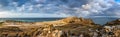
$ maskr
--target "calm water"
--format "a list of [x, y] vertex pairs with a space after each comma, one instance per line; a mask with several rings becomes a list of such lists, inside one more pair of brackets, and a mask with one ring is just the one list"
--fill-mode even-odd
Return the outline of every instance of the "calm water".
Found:
[[90, 18], [97, 24], [101, 24], [102, 25], [107, 23], [108, 22], [118, 19], [119, 18], [106, 18], [102, 17], [104, 18]]
[[[63, 18], [0, 18], [0, 21], [7, 20], [15, 20], [20, 21], [33, 22], [39, 22], [48, 21], [52, 21], [61, 19]], [[102, 25], [109, 21], [111, 21], [119, 18], [90, 18], [97, 24], [101, 24]]]

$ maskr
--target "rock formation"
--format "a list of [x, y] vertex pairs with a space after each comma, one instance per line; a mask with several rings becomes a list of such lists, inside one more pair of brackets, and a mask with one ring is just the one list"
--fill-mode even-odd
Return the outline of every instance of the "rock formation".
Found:
[[[69, 17], [67, 18], [55, 21], [44, 22], [40, 22], [32, 23], [32, 25], [28, 23], [28, 24], [27, 26], [25, 22], [8, 22], [10, 21], [3, 23], [5, 22], [3, 22], [1, 23], [6, 25], [0, 26], [0, 37], [120, 37], [120, 28], [116, 26], [108, 26], [112, 24], [110, 23], [114, 24], [120, 24], [119, 21], [120, 23], [120, 20], [119, 19], [111, 22], [106, 23], [109, 25], [101, 26], [96, 24], [90, 19], [81, 18], [73, 17]], [[16, 25], [18, 26], [11, 26], [11, 24], [12, 23], [16, 23], [14, 24], [19, 23], [23, 24], [20, 26]], [[4, 23], [9, 23], [8, 25], [10, 25], [10, 26], [8, 26]]]
[[74, 24], [72, 23], [77, 24], [82, 24], [87, 25], [91, 25], [96, 24], [90, 19], [81, 18], [75, 17], [70, 17], [63, 19], [60, 21], [67, 23]]

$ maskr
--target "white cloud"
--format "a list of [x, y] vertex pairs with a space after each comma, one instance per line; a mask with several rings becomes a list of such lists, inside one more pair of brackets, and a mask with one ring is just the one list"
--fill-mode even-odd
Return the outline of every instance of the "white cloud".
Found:
[[[108, 0], [94, 0], [90, 2], [87, 4], [81, 6], [83, 7], [76, 9], [78, 11], [74, 12], [78, 14], [78, 16], [87, 16], [94, 15], [107, 13], [102, 11], [105, 11], [113, 6], [114, 4], [114, 1]], [[111, 3], [112, 1], [113, 3]]]
[[120, 16], [120, 11], [118, 11], [116, 12], [115, 13], [116, 16]]
[[18, 6], [18, 3], [17, 2], [11, 2], [13, 3], [9, 3], [9, 5], [16, 6], [14, 7]]
[[33, 0], [36, 2], [40, 3], [41, 2], [45, 2], [47, 0]]
[[19, 13], [6, 11], [2, 11], [1, 13], [0, 11], [0, 18], [27, 18], [32, 17], [30, 18], [39, 17], [67, 17], [69, 15], [59, 14], [50, 14], [38, 13]]
[[120, 18], [120, 16], [91, 16], [94, 18], [104, 17], [105, 18]]
[[[13, 2], [11, 3], [14, 7], [15, 5], [15, 9], [11, 9], [12, 11], [12, 13], [11, 11], [9, 15], [11, 14], [15, 14], [13, 15], [18, 14], [14, 17], [23, 17], [23, 16], [19, 16], [21, 15], [25, 15], [24, 16], [25, 17], [29, 16], [28, 17], [33, 15], [35, 17], [41, 17], [45, 16], [46, 18], [46, 16], [51, 17], [60, 17], [58, 16], [62, 17], [71, 16], [75, 16], [82, 17], [80, 16], [84, 17], [91, 16], [96, 16], [101, 14], [108, 15], [112, 15], [120, 16], [119, 13], [120, 15], [120, 12], [116, 12], [119, 10], [113, 11], [115, 13], [111, 14], [112, 12], [107, 11], [109, 12], [105, 12], [116, 4], [114, 0], [88, 0], [90, 1], [86, 0], [75, 1], [73, 0], [67, 0], [67, 2], [63, 1], [66, 3], [64, 3], [60, 0], [54, 0], [51, 2], [50, 0], [50, 2], [47, 0], [34, 0], [31, 2], [27, 2], [25, 3], [21, 6], [16, 6], [19, 4], [17, 2]], [[8, 13], [10, 12], [4, 12], [6, 13], [1, 12], [2, 15], [2, 13], [8, 16], [7, 13]], [[45, 3], [46, 4], [41, 4], [41, 3]], [[39, 3], [37, 4], [35, 4], [35, 3]], [[12, 17], [14, 16], [12, 15], [11, 15]], [[84, 3], [79, 3], [82, 2]], [[33, 5], [33, 1], [34, 3]], [[79, 6], [80, 5], [82, 6]], [[42, 13], [44, 14], [41, 14]]]

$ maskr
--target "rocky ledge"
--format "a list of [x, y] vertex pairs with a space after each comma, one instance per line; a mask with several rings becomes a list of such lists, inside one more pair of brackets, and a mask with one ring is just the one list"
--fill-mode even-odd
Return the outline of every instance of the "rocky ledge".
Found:
[[120, 24], [120, 20], [118, 19], [114, 21], [110, 22], [109, 22], [104, 26], [99, 25], [94, 23], [91, 19], [80, 18], [76, 17], [67, 17], [69, 18], [65, 18], [60, 20], [45, 22], [30, 22], [32, 23], [28, 22], [13, 21], [9, 21], [1, 22], [0, 25], [1, 23], [0, 30], [0, 37], [120, 37], [120, 30], [119, 25], [111, 25], [114, 24]]

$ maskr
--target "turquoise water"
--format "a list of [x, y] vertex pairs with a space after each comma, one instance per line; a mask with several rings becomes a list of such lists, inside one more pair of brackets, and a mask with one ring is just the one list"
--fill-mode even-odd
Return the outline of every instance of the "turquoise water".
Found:
[[[50, 21], [59, 20], [63, 18], [0, 18], [1, 22], [3, 20], [15, 20], [20, 21], [33, 22], [37, 22]], [[111, 21], [119, 18], [90, 18], [97, 24], [101, 24], [102, 25], [108, 22], [109, 21]]]

